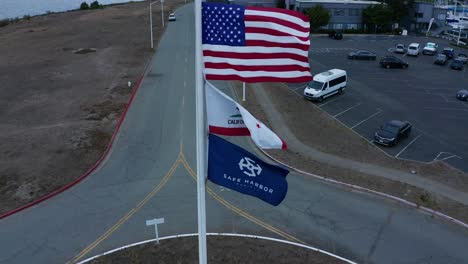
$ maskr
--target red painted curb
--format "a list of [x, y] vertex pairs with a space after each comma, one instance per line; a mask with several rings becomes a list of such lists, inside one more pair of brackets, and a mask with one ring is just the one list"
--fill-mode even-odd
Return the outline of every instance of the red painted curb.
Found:
[[109, 152], [113, 145], [115, 139], [133, 100], [147, 70], [150, 60], [146, 65], [143, 73], [138, 80], [133, 90], [126, 107], [119, 120], [115, 129], [108, 145], [105, 151], [98, 161], [86, 172], [81, 176], [68, 184], [56, 190], [49, 194], [27, 204], [6, 213], [0, 215], [0, 220], [7, 217], [31, 207], [38, 204], [59, 194], [70, 188], [80, 182], [91, 174], [98, 167], [107, 156]]

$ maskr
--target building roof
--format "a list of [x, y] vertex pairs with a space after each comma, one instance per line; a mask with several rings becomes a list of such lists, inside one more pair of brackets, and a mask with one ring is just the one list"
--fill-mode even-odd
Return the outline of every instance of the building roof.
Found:
[[295, 0], [295, 2], [306, 3], [320, 3], [339, 4], [360, 4], [375, 5], [382, 4], [381, 2], [375, 1], [356, 0]]

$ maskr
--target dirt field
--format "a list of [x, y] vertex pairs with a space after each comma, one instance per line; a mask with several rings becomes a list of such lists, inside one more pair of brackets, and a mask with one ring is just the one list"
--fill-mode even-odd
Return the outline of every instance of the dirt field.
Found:
[[[88, 170], [99, 159], [107, 145], [119, 117], [127, 102], [135, 83], [142, 73], [147, 62], [153, 54], [149, 44], [148, 6], [146, 2], [108, 6], [101, 10], [76, 11], [33, 17], [29, 20], [23, 20], [0, 28], [0, 133], [0, 215], [45, 195], [72, 181]], [[167, 2], [165, 8], [166, 14], [185, 2], [181, 0]], [[155, 47], [162, 32], [160, 23], [155, 23]], [[159, 4], [153, 7], [155, 21], [160, 21]], [[130, 80], [132, 87], [127, 87]]]
[[[277, 109], [281, 112], [285, 121], [290, 129], [301, 142], [325, 152], [358, 161], [374, 164], [407, 172], [414, 170], [420, 175], [443, 183], [463, 191], [468, 191], [468, 176], [443, 162], [437, 162], [429, 164], [400, 160], [389, 157], [318, 108], [311, 105], [311, 103], [297, 96], [283, 84], [278, 83], [264, 84], [265, 90]], [[350, 169], [343, 169], [318, 162], [290, 149], [286, 150], [269, 150], [268, 153], [283, 162], [301, 170], [339, 181], [352, 184], [393, 195], [444, 213], [461, 221], [468, 222], [468, 208], [462, 204], [407, 184], [370, 175]], [[257, 102], [255, 94], [252, 90], [246, 89], [247, 101], [242, 103], [251, 113], [269, 126], [269, 122], [262, 108]], [[238, 95], [242, 93], [242, 84], [236, 82], [234, 86]]]
[[[341, 264], [346, 262], [330, 257], [330, 256], [307, 249], [271, 241], [252, 238], [248, 238], [208, 236], [207, 241], [208, 263], [240, 264], [243, 263], [267, 263], [290, 264]], [[186, 238], [171, 239], [161, 241], [159, 245], [152, 243], [146, 244], [123, 250], [96, 259], [90, 262], [92, 264], [123, 263], [157, 263], [161, 264], [186, 263], [198, 263], [198, 237], [188, 237]]]

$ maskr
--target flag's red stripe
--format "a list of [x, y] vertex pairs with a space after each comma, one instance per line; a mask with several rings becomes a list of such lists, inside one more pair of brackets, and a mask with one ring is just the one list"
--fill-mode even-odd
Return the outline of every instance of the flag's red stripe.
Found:
[[267, 41], [259, 40], [246, 40], [246, 46], [253, 46], [272, 47], [292, 48], [300, 49], [301, 50], [308, 51], [310, 46], [311, 45], [296, 43], [280, 43]]
[[242, 77], [238, 75], [223, 75], [207, 74], [206, 77], [207, 80], [237, 80], [242, 81], [247, 83], [264, 82], [298, 82], [296, 83], [304, 82], [308, 82], [312, 80], [312, 76], [306, 76], [290, 78], [283, 78], [266, 76], [254, 77]]
[[295, 23], [278, 18], [261, 16], [251, 15], [245, 15], [244, 18], [245, 21], [256, 22], [269, 22], [285, 26], [286, 27], [294, 29], [301, 32], [308, 33], [309, 33], [311, 29], [303, 27]]
[[204, 49], [203, 51], [203, 55], [205, 56], [220, 57], [225, 58], [246, 59], [246, 60], [251, 59], [292, 59], [303, 62], [308, 62], [308, 57], [292, 53], [244, 53], [228, 52], [224, 52], [208, 50]]
[[215, 69], [233, 69], [239, 71], [261, 71], [282, 72], [297, 71], [310, 72], [309, 67], [305, 67], [298, 65], [268, 65], [266, 60], [265, 62], [266, 65], [234, 65], [227, 63], [218, 63], [206, 62], [205, 64], [205, 68], [210, 69], [208, 68]]
[[227, 136], [250, 136], [250, 131], [246, 128], [230, 128], [213, 126], [209, 126], [209, 131], [210, 133], [222, 135]]
[[247, 27], [246, 27], [245, 30], [246, 33], [257, 33], [270, 35], [275, 36], [283, 36], [294, 37], [302, 41], [306, 41], [309, 40], [309, 37], [302, 37], [291, 35], [291, 34], [276, 30], [268, 28]]
[[281, 13], [293, 16], [298, 18], [304, 21], [305, 22], [309, 22], [309, 17], [301, 13], [296, 11], [283, 9], [267, 7], [257, 7], [249, 6], [245, 9], [252, 10], [263, 11], [270, 12], [274, 12]]

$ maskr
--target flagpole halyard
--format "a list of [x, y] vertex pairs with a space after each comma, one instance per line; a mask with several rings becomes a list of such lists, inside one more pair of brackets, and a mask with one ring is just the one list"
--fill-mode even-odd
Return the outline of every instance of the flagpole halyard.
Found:
[[206, 214], [205, 181], [205, 175], [207, 171], [206, 152], [207, 128], [205, 120], [205, 115], [204, 111], [205, 107], [204, 84], [202, 68], [202, 41], [201, 8], [201, 0], [194, 0], [195, 24], [195, 78], [196, 100], [196, 136], [197, 158], [197, 198], [198, 220], [198, 224], [199, 260], [199, 264], [207, 264], [206, 227]]

